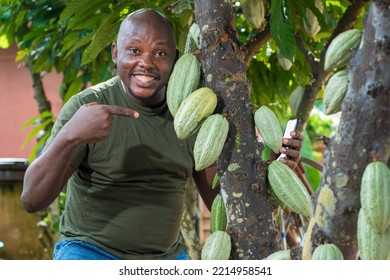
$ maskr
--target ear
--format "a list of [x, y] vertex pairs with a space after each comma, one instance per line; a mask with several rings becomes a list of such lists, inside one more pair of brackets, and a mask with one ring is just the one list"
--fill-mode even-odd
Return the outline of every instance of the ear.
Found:
[[111, 51], [112, 59], [115, 65], [117, 64], [117, 56], [118, 52], [116, 43], [112, 43], [111, 47]]

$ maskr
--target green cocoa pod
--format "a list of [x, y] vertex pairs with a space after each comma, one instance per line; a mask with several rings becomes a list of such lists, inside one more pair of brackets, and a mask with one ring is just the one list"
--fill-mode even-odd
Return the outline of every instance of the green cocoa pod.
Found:
[[376, 161], [368, 164], [365, 169], [362, 177], [360, 195], [361, 207], [364, 209], [366, 218], [368, 222], [378, 234], [383, 234], [390, 225], [390, 169], [386, 164], [380, 161]]
[[224, 231], [215, 231], [208, 236], [202, 250], [201, 255], [201, 260], [228, 260], [230, 256], [231, 250], [231, 240], [229, 234]]
[[196, 90], [199, 84], [200, 78], [201, 68], [200, 63], [197, 57], [190, 53], [184, 53], [178, 60], [175, 64], [168, 83], [167, 88], [167, 104], [172, 116], [175, 116], [178, 109], [183, 100], [191, 93]]
[[218, 231], [225, 231], [226, 229], [227, 219], [225, 207], [221, 194], [217, 194], [212, 204], [211, 211], [210, 219], [211, 233]]
[[[321, 27], [319, 23], [317, 18], [311, 10], [307, 8], [306, 10], [305, 17], [303, 20], [303, 25], [305, 30], [309, 37], [314, 37], [320, 31]], [[323, 11], [322, 0], [315, 0], [315, 5], [318, 10], [322, 13]]]
[[282, 147], [283, 134], [282, 130], [276, 116], [273, 111], [266, 106], [262, 106], [255, 111], [254, 118], [255, 124], [265, 144], [271, 148], [276, 154], [279, 153], [279, 149]]
[[343, 255], [339, 248], [336, 245], [332, 244], [320, 244], [314, 251], [312, 255], [312, 260], [344, 260]]
[[197, 23], [194, 22], [191, 26], [189, 30], [187, 35], [186, 42], [184, 50], [185, 53], [191, 53], [196, 50], [200, 48], [200, 29]]
[[367, 220], [365, 211], [362, 207], [359, 211], [357, 225], [357, 235], [359, 251], [360, 258], [363, 260], [390, 260], [390, 227], [382, 234], [378, 234], [376, 231]]
[[325, 88], [323, 96], [323, 102], [326, 114], [328, 115], [336, 113], [341, 111], [343, 101], [347, 92], [348, 86], [348, 73], [345, 69], [334, 74], [329, 80]]
[[311, 198], [306, 188], [296, 174], [285, 164], [279, 161], [274, 160], [268, 167], [267, 176], [273, 192], [278, 198], [284, 204], [289, 208], [297, 213], [302, 215], [306, 217], [313, 217], [313, 206]]
[[291, 110], [292, 111], [294, 115], [296, 115], [300, 104], [304, 94], [304, 88], [301, 86], [297, 86], [291, 94], [290, 96], [289, 103]]
[[186, 139], [197, 131], [204, 120], [213, 112], [216, 107], [217, 103], [217, 96], [209, 87], [203, 87], [198, 89], [187, 96], [180, 105], [176, 113], [174, 120], [174, 128], [178, 138], [182, 140]]
[[291, 260], [291, 254], [290, 250], [281, 250], [276, 252], [275, 252], [266, 257], [264, 260]]
[[196, 140], [194, 146], [194, 152], [195, 170], [199, 171], [204, 169], [210, 166], [215, 163], [219, 156], [222, 150], [228, 134], [229, 128], [229, 124], [226, 118], [219, 114], [209, 115], [202, 124], [197, 135]]
[[251, 27], [255, 29], [259, 29], [262, 25], [264, 21], [265, 12], [264, 5], [264, 1], [262, 0], [245, 0], [242, 4], [243, 13], [245, 18], [247, 22]]
[[327, 50], [325, 55], [324, 68], [326, 71], [330, 69], [337, 68], [345, 65], [349, 60], [351, 56], [351, 51], [355, 49], [359, 46], [361, 39], [362, 35], [362, 31], [358, 29], [351, 29], [341, 33], [332, 40]]
[[293, 61], [291, 61], [283, 56], [281, 54], [279, 49], [277, 49], [277, 55], [278, 61], [282, 68], [287, 71], [292, 67], [293, 63]]

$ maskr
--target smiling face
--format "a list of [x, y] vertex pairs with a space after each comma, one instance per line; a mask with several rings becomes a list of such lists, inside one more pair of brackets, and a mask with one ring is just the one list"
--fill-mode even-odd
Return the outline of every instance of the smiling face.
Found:
[[129, 95], [135, 103], [141, 106], [152, 107], [160, 105], [165, 99], [165, 89], [175, 61], [176, 51], [174, 31], [168, 20], [154, 10], [142, 10], [131, 14], [124, 20], [119, 30], [117, 42], [112, 45], [112, 58], [117, 67], [118, 74], [126, 87]]

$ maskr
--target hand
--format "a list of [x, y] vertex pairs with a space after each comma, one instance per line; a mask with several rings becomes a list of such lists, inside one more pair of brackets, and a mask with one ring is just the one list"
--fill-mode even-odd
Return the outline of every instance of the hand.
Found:
[[294, 170], [298, 164], [299, 161], [301, 156], [300, 151], [302, 147], [302, 143], [304, 139], [303, 135], [301, 134], [297, 131], [294, 131], [290, 132], [292, 139], [286, 138], [283, 139], [283, 144], [289, 147], [284, 147], [280, 148], [280, 152], [285, 154], [289, 157], [287, 159], [285, 158], [280, 159], [280, 161], [286, 164], [292, 169]]
[[66, 133], [70, 140], [76, 142], [77, 144], [94, 143], [104, 140], [108, 135], [114, 122], [113, 115], [123, 116], [135, 119], [139, 117], [139, 113], [131, 109], [112, 105], [104, 105], [93, 102], [81, 106], [75, 114], [63, 128], [62, 127], [61, 133]]

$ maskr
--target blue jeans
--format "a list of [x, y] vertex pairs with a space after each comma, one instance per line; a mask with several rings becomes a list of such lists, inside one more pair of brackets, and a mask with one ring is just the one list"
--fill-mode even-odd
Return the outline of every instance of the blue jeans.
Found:
[[[70, 240], [63, 240], [58, 242], [54, 247], [53, 260], [120, 260], [117, 257], [109, 253], [90, 243], [84, 241], [72, 239]], [[174, 260], [190, 260], [186, 249], [177, 256]]]

